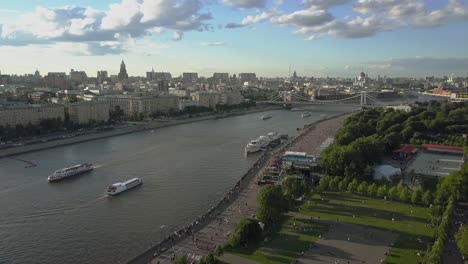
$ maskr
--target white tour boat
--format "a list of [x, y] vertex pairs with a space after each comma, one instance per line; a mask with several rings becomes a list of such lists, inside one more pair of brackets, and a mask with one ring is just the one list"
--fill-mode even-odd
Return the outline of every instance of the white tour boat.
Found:
[[301, 117], [304, 118], [312, 116], [311, 115], [311, 113], [309, 112], [306, 112], [302, 113]]
[[258, 139], [254, 140], [253, 140], [246, 145], [245, 150], [248, 153], [253, 153], [259, 151], [263, 148], [267, 147], [270, 142], [269, 138], [266, 136], [260, 136]]
[[84, 164], [80, 164], [68, 167], [58, 170], [57, 170], [52, 174], [48, 176], [48, 180], [49, 182], [56, 181], [69, 177], [81, 174], [90, 171], [94, 169], [93, 165], [90, 163], [86, 163]]
[[263, 116], [260, 118], [263, 120], [271, 119], [272, 117], [272, 116], [268, 114]]
[[113, 196], [142, 184], [142, 180], [139, 178], [135, 178], [131, 179], [122, 183], [118, 182], [119, 183], [115, 183], [108, 187], [106, 194]]

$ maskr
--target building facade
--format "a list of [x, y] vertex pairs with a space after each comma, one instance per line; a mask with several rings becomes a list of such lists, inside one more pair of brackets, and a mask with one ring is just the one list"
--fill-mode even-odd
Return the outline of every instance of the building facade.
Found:
[[25, 105], [27, 106], [22, 106], [7, 108], [0, 108], [0, 126], [4, 127], [8, 125], [14, 127], [19, 124], [25, 126], [30, 123], [34, 125], [40, 125], [41, 120], [48, 119], [59, 118], [64, 122], [65, 114], [64, 105]]
[[171, 109], [175, 110], [179, 109], [179, 98], [175, 96], [170, 95], [148, 96], [140, 96], [118, 95], [111, 95], [109, 96], [105, 96], [101, 99], [108, 102], [111, 110], [114, 110], [116, 107], [122, 110], [126, 116], [131, 116], [135, 112], [141, 113], [145, 115], [149, 115], [156, 112], [167, 112]]
[[105, 102], [81, 102], [68, 105], [69, 120], [76, 124], [86, 124], [92, 121], [92, 120], [98, 123], [103, 122], [107, 122], [109, 119], [109, 109], [110, 111], [109, 103]]
[[215, 108], [217, 104], [222, 105], [235, 105], [239, 104], [243, 102], [243, 98], [239, 91], [225, 91], [221, 92], [215, 91], [198, 91], [191, 94], [191, 100], [199, 103], [197, 105], [211, 108]]
[[229, 73], [214, 73], [213, 75], [213, 79], [215, 83], [228, 83], [229, 81]]
[[188, 83], [196, 83], [198, 79], [198, 73], [183, 73], [183, 82]]
[[86, 72], [82, 71], [75, 71], [72, 69], [71, 68], [70, 75], [70, 79], [72, 83], [77, 83], [82, 84], [87, 82], [87, 76]]
[[243, 82], [256, 82], [257, 80], [256, 74], [254, 73], [240, 73], [239, 76], [240, 81]]
[[191, 94], [192, 101], [198, 102], [198, 105], [204, 107], [215, 108], [218, 102], [218, 93], [216, 92], [202, 91], [198, 91]]

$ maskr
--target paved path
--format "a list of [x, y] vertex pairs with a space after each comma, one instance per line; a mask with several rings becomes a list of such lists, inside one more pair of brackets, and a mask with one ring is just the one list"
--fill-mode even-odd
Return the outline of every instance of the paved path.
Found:
[[[298, 263], [303, 264], [322, 264], [338, 263], [342, 264], [351, 263], [367, 263], [376, 264], [387, 257], [385, 254], [390, 252], [391, 245], [399, 235], [391, 232], [360, 225], [350, 224], [313, 218], [314, 221], [323, 222], [329, 224], [330, 230], [311, 246], [311, 247], [302, 257], [298, 259]], [[305, 216], [298, 213], [289, 213], [297, 218], [310, 219], [310, 216]]]

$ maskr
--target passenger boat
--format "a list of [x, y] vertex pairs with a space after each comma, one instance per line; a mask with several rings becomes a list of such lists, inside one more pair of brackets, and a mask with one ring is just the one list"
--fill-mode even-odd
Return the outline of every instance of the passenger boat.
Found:
[[263, 116], [260, 118], [263, 120], [271, 119], [272, 117], [272, 116], [268, 114]]
[[94, 169], [93, 165], [90, 163], [86, 163], [84, 164], [80, 164], [68, 167], [58, 170], [57, 170], [52, 174], [48, 176], [48, 180], [49, 182], [56, 181], [73, 176], [85, 173]]
[[304, 118], [312, 116], [311, 115], [311, 113], [309, 112], [306, 112], [302, 113], [301, 117]]
[[139, 178], [135, 178], [131, 179], [122, 183], [119, 182], [115, 183], [108, 187], [106, 194], [112, 196], [116, 195], [122, 192], [126, 191], [135, 187], [141, 184], [142, 184], [142, 180]]
[[248, 153], [253, 153], [259, 151], [263, 148], [266, 148], [270, 142], [269, 138], [266, 136], [260, 136], [258, 139], [250, 141], [247, 145], [246, 144], [245, 151]]
[[269, 146], [275, 147], [281, 143], [281, 137], [279, 133], [275, 132], [271, 132], [267, 134], [267, 136], [270, 142], [269, 141]]

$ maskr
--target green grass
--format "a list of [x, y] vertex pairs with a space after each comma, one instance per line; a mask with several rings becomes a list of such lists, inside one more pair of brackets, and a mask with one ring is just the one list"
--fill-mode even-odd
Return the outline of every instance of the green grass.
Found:
[[[418, 238], [428, 242], [432, 241], [433, 229], [424, 226], [431, 221], [428, 208], [419, 207], [392, 201], [385, 201], [381, 199], [374, 199], [355, 195], [347, 193], [331, 192], [326, 192], [322, 195], [323, 201], [318, 194], [312, 194], [309, 201], [302, 205], [299, 210], [301, 214], [320, 218], [335, 221], [339, 219], [340, 222], [367, 226], [391, 231], [399, 234], [398, 238], [393, 247], [390, 255], [387, 259], [387, 263], [414, 263], [423, 260], [415, 254], [420, 250], [424, 252], [428, 244], [418, 242]], [[391, 221], [393, 217], [396, 221]]]
[[310, 244], [318, 240], [318, 236], [327, 232], [329, 228], [327, 224], [314, 221], [307, 219], [300, 219], [290, 216], [286, 216], [279, 233], [268, 242], [264, 242], [256, 247], [252, 247], [244, 249], [236, 249], [230, 252], [241, 257], [252, 260], [259, 263], [267, 263], [278, 264], [289, 263], [299, 257], [302, 252], [307, 250]]

